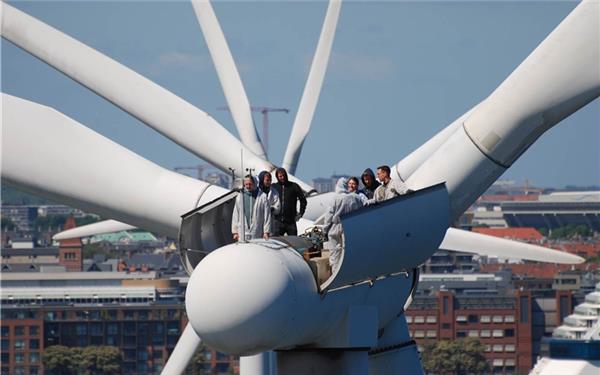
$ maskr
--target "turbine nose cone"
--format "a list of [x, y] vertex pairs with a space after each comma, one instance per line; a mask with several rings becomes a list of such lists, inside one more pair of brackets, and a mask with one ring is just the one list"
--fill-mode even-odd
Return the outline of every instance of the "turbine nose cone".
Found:
[[255, 243], [228, 245], [213, 252], [201, 261], [191, 275], [186, 292], [186, 308], [190, 322], [197, 334], [210, 346], [222, 352], [239, 355], [250, 355], [274, 348], [285, 336], [293, 322], [297, 298], [293, 278], [284, 263], [279, 252]]

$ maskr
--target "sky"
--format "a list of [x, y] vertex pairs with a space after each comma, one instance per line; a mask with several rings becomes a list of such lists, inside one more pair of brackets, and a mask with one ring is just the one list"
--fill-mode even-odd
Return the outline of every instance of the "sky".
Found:
[[[450, 2], [348, 1], [343, 4], [330, 62], [310, 133], [305, 143], [296, 175], [306, 181], [334, 173], [358, 175], [364, 168], [396, 163], [491, 93], [575, 6], [576, 2]], [[227, 104], [190, 2], [185, 1], [158, 2], [154, 1], [108, 2], [79, 1], [10, 1], [14, 6], [121, 62], [207, 112], [237, 137], [230, 114], [216, 109]], [[327, 7], [327, 2], [218, 1], [213, 5], [231, 49], [252, 106], [289, 107], [290, 113], [270, 113], [269, 158], [275, 165], [281, 163]], [[1, 86], [3, 92], [53, 107], [101, 134], [166, 168], [198, 165], [201, 160], [88, 90], [3, 39], [1, 47]], [[545, 133], [502, 177], [543, 187], [600, 185], [600, 100], [596, 100]], [[256, 113], [255, 121], [262, 135], [261, 117]]]

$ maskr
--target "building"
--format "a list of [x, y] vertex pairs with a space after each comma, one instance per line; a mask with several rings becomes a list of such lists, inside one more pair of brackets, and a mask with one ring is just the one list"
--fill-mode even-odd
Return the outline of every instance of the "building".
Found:
[[531, 293], [518, 291], [507, 295], [474, 295], [458, 294], [452, 291], [440, 291], [431, 296], [417, 295], [405, 315], [409, 326], [410, 334], [421, 348], [428, 342], [440, 340], [451, 340], [470, 337], [479, 339], [486, 347], [485, 354], [495, 374], [509, 374], [526, 372], [533, 367], [532, 304]]

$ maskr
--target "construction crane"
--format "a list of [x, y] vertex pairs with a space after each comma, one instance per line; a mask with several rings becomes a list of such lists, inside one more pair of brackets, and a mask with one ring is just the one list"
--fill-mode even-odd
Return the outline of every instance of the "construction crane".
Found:
[[[263, 118], [262, 125], [263, 133], [261, 138], [264, 150], [266, 155], [268, 155], [268, 124], [269, 126], [268, 113], [271, 112], [282, 112], [289, 113], [289, 108], [260, 107], [252, 106], [251, 109], [252, 112], [260, 112]], [[225, 106], [223, 107], [219, 107], [218, 110], [222, 110], [229, 111], [229, 107]]]

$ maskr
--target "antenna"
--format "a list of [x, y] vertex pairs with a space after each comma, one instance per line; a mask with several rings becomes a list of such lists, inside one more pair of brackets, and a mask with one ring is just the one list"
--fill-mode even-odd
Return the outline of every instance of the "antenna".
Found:
[[[245, 232], [246, 221], [245, 210], [245, 196], [243, 182], [243, 178], [242, 180], [242, 188], [240, 193], [242, 194], [241, 201], [242, 205], [241, 209], [242, 223], [240, 237], [239, 242], [242, 243], [246, 243]], [[243, 158], [243, 149], [240, 149], [241, 170], [243, 171], [244, 169]]]

